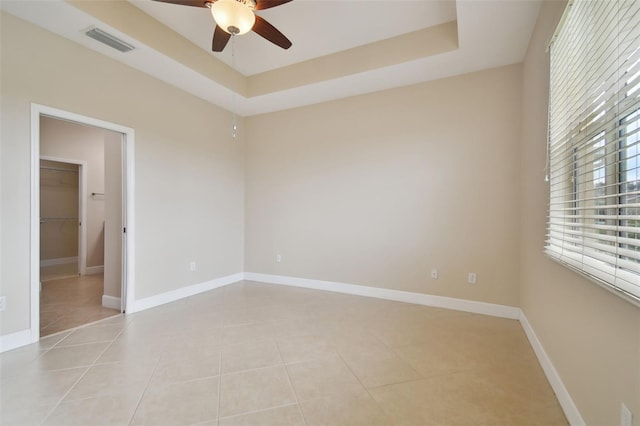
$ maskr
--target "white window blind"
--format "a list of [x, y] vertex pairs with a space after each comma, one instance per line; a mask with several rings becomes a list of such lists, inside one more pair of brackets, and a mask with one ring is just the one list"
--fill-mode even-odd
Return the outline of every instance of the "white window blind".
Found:
[[569, 4], [551, 45], [549, 117], [549, 165], [550, 197], [546, 247], [546, 253], [553, 258], [623, 295], [636, 303], [640, 302], [640, 0], [575, 0]]

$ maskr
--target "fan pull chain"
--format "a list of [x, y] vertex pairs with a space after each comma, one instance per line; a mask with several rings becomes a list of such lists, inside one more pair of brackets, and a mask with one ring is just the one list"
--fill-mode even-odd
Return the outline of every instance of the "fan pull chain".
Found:
[[[231, 134], [233, 139], [237, 139], [237, 131], [238, 129], [236, 117], [236, 92], [232, 87], [232, 132]], [[233, 33], [231, 36], [231, 41], [232, 63], [232, 69], [236, 70], [235, 69], [235, 36]]]

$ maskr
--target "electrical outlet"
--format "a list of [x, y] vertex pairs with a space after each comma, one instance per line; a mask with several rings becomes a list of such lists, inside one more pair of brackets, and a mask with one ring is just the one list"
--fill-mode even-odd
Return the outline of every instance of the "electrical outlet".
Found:
[[620, 425], [623, 426], [633, 426], [633, 415], [632, 413], [627, 406], [623, 403], [621, 405], [621, 418]]
[[6, 296], [2, 296], [1, 298], [0, 296], [0, 311], [4, 311], [6, 308]]
[[195, 272], [197, 268], [196, 267], [196, 263], [195, 261], [191, 261], [189, 267], [190, 265], [190, 270], [191, 272]]
[[279, 254], [277, 254], [276, 257], [276, 262], [279, 263], [282, 261], [282, 256]]
[[468, 283], [472, 284], [476, 284], [477, 282], [477, 277], [476, 273], [474, 273], [470, 272], [469, 274], [468, 272]]
[[431, 271], [431, 278], [433, 279], [437, 279], [438, 277], [438, 270], [435, 268], [434, 267]]

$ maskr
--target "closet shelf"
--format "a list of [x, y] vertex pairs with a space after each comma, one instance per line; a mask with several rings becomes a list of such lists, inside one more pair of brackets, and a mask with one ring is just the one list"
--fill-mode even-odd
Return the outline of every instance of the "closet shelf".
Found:
[[80, 219], [77, 217], [59, 217], [55, 218], [42, 218], [40, 219], [40, 223], [53, 222], [58, 222], [73, 221], [77, 221]]

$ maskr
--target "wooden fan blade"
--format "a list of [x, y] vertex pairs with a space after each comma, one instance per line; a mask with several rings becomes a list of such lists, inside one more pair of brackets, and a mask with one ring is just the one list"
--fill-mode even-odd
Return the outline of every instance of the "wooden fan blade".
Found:
[[152, 0], [154, 1], [180, 5], [198, 7], [208, 7], [206, 3], [210, 3], [210, 1], [204, 0]]
[[222, 52], [230, 39], [231, 35], [225, 31], [220, 27], [216, 25], [213, 38], [212, 45], [212, 50], [215, 52]]
[[256, 10], [262, 10], [278, 6], [289, 2], [293, 0], [257, 0], [256, 5]]
[[267, 40], [275, 44], [284, 49], [288, 49], [292, 45], [291, 41], [272, 25], [260, 16], [256, 15], [256, 21], [252, 29], [255, 32]]

